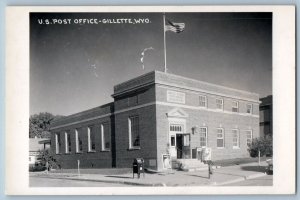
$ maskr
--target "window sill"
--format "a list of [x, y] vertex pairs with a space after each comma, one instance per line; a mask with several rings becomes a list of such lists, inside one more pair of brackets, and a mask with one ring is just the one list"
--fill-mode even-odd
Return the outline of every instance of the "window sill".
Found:
[[217, 147], [217, 149], [221, 149], [219, 150], [225, 149], [225, 147]]
[[56, 155], [62, 155], [62, 153], [56, 153]]
[[78, 152], [75, 153], [77, 154], [82, 154], [84, 152], [80, 151]]
[[139, 150], [142, 148], [138, 147], [131, 147], [127, 149], [130, 151], [137, 150]]
[[70, 155], [72, 153], [70, 152], [66, 152], [65, 155]]
[[110, 152], [110, 149], [104, 149], [102, 150], [100, 151], [102, 152]]
[[96, 151], [94, 150], [90, 151], [86, 152], [88, 153], [96, 153]]
[[239, 147], [233, 147], [233, 149], [239, 150], [241, 148]]

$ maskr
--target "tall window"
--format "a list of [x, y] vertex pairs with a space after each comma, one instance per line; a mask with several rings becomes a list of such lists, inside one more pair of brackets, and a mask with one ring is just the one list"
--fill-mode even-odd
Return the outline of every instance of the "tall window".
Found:
[[56, 147], [56, 154], [59, 154], [60, 152], [61, 146], [61, 142], [60, 133], [56, 133], [55, 135]]
[[65, 132], [65, 153], [70, 153], [71, 151], [71, 137], [70, 132]]
[[202, 107], [207, 107], [207, 100], [206, 96], [199, 96], [199, 106]]
[[134, 116], [129, 118], [129, 147], [131, 148], [140, 147], [140, 143], [139, 126], [139, 118], [138, 116]]
[[171, 138], [171, 146], [174, 147], [175, 145], [175, 135], [172, 135]]
[[232, 104], [232, 112], [238, 112], [238, 106], [239, 106], [237, 101], [233, 101]]
[[95, 139], [95, 130], [94, 126], [90, 126], [89, 128], [88, 126], [88, 151], [91, 152], [96, 150]]
[[207, 128], [205, 127], [200, 127], [200, 147], [206, 147], [207, 145]]
[[246, 107], [246, 113], [251, 114], [252, 114], [252, 104], [247, 104]]
[[83, 151], [83, 145], [81, 136], [78, 131], [78, 129], [75, 129], [75, 133], [76, 145], [76, 153], [79, 153]]
[[109, 125], [108, 123], [105, 123], [101, 124], [101, 134], [102, 144], [101, 146], [102, 150], [110, 150], [110, 138]]
[[218, 128], [217, 131], [217, 148], [224, 148], [224, 130], [222, 128]]
[[246, 130], [246, 138], [247, 146], [250, 146], [252, 142], [252, 130]]
[[239, 131], [237, 129], [233, 129], [232, 131], [233, 143], [233, 148], [239, 148]]
[[216, 99], [216, 108], [220, 110], [223, 110], [223, 99]]

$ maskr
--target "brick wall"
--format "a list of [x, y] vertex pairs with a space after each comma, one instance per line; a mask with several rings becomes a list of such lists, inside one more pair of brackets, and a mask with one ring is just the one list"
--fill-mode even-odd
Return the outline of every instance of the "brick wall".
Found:
[[[114, 160], [112, 155], [114, 152], [114, 134], [113, 130], [114, 124], [112, 121], [111, 117], [103, 117], [105, 118], [98, 119], [76, 124], [63, 127], [57, 128], [51, 130], [51, 149], [58, 161], [62, 168], [77, 168], [77, 160], [80, 160], [80, 168], [109, 168], [114, 167]], [[111, 133], [110, 143], [111, 141], [111, 147], [110, 151], [102, 151], [101, 146], [102, 141], [101, 136], [101, 124], [105, 124], [104, 123], [108, 124], [110, 135]], [[94, 126], [95, 136], [95, 152], [88, 152], [88, 127]], [[65, 133], [67, 130], [71, 135], [71, 152], [66, 154], [65, 150]], [[75, 129], [76, 129], [82, 140], [83, 146], [82, 152], [78, 153], [76, 151], [76, 146]], [[60, 153], [56, 155], [56, 148], [55, 133], [60, 135], [61, 144]]]
[[[144, 158], [146, 167], [150, 167], [151, 168], [156, 169], [156, 166], [150, 165], [151, 160], [156, 160], [156, 147], [157, 143], [156, 136], [156, 128], [155, 109], [155, 105], [149, 106], [120, 113], [116, 114], [115, 117], [116, 144], [116, 159], [117, 167], [132, 167], [132, 163], [134, 158]], [[129, 126], [128, 119], [133, 116], [138, 116], [139, 120], [140, 147], [140, 149], [129, 149]]]
[[[179, 109], [188, 115], [184, 117], [177, 117], [186, 121], [186, 133], [190, 133], [191, 137], [191, 148], [200, 147], [200, 135], [198, 132], [193, 134], [192, 127], [207, 127], [207, 146], [212, 148], [212, 160], [218, 160], [236, 158], [249, 157], [249, 154], [247, 150], [246, 137], [246, 130], [252, 130], [253, 138], [259, 137], [259, 123], [258, 98], [254, 98], [251, 100], [235, 99], [217, 95], [198, 92], [175, 87], [157, 84], [155, 88], [157, 101], [156, 108], [157, 130], [157, 146], [158, 168], [162, 170], [162, 154], [167, 154], [167, 145], [169, 142], [169, 121], [174, 119], [172, 117], [168, 119], [168, 113], [175, 109]], [[167, 102], [167, 90], [172, 90], [184, 93], [185, 95], [185, 104]], [[225, 137], [224, 140], [224, 148], [217, 148], [217, 128], [223, 128]], [[232, 129], [237, 129], [239, 133], [239, 148], [233, 148], [233, 138]], [[199, 108], [199, 95], [203, 95], [207, 96], [207, 108]], [[216, 111], [216, 98], [223, 98], [224, 111]], [[232, 101], [239, 101], [239, 106], [238, 113], [232, 113]], [[246, 114], [246, 105], [250, 103], [253, 107], [253, 114]]]

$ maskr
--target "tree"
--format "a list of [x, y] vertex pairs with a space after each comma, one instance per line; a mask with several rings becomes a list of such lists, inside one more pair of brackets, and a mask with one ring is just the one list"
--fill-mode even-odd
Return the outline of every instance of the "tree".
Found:
[[44, 138], [50, 138], [50, 126], [53, 120], [61, 117], [63, 116], [56, 115], [56, 116], [50, 113], [46, 112], [42, 112], [38, 114], [31, 115], [29, 121], [29, 138], [35, 138], [33, 137]]
[[250, 154], [251, 157], [257, 157], [258, 155], [259, 150], [261, 156], [268, 155], [272, 155], [273, 153], [273, 145], [272, 138], [270, 137], [263, 138], [262, 136], [262, 138], [258, 138], [254, 139], [250, 145], [249, 146], [248, 150]]

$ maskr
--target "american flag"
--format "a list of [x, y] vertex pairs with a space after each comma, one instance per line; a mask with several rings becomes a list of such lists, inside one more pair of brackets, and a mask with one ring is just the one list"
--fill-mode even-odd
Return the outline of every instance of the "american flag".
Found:
[[177, 33], [183, 32], [185, 28], [185, 23], [178, 23], [172, 22], [168, 20], [168, 25], [165, 25], [165, 31], [168, 32], [166, 31], [171, 31]]

